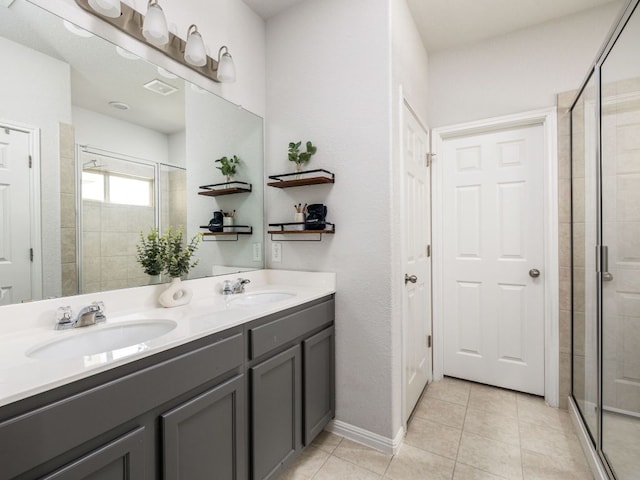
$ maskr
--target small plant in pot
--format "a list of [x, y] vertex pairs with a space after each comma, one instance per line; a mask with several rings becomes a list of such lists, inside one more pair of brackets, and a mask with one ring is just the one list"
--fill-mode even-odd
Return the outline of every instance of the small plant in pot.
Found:
[[189, 270], [198, 264], [198, 259], [192, 260], [193, 255], [201, 240], [202, 234], [197, 234], [185, 245], [183, 237], [183, 229], [181, 227], [176, 230], [170, 227], [163, 237], [164, 249], [162, 254], [165, 272], [172, 278], [178, 278], [188, 274]]
[[296, 165], [296, 171], [300, 172], [302, 169], [304, 164], [308, 162], [312, 156], [316, 153], [317, 147], [313, 145], [311, 141], [306, 141], [306, 151], [301, 152], [300, 149], [302, 142], [293, 143], [293, 142], [289, 143], [288, 152], [288, 160], [294, 162]]
[[160, 236], [157, 229], [151, 229], [147, 235], [140, 233], [141, 241], [136, 247], [138, 253], [136, 258], [147, 274], [152, 275], [168, 274], [172, 279], [167, 289], [162, 292], [158, 300], [163, 307], [172, 307], [187, 304], [191, 300], [192, 294], [191, 290], [181, 284], [181, 277], [187, 274], [191, 268], [197, 265], [198, 259], [192, 258], [202, 238], [201, 234], [196, 234], [186, 245], [183, 236], [183, 230], [181, 226], [177, 231], [172, 228]]
[[240, 162], [239, 158], [235, 155], [229, 158], [225, 156], [215, 160], [215, 163], [219, 163], [220, 166], [215, 167], [220, 170], [222, 174], [226, 177], [227, 182], [231, 181], [232, 177], [236, 175], [238, 166]]
[[181, 283], [181, 277], [188, 274], [189, 270], [198, 264], [198, 259], [193, 260], [192, 257], [202, 237], [202, 234], [196, 234], [186, 245], [183, 236], [183, 230], [181, 226], [179, 229], [175, 230], [171, 228], [163, 235], [164, 242], [163, 259], [165, 272], [172, 278], [170, 285], [161, 294], [158, 299], [159, 303], [164, 307], [173, 307], [188, 304], [193, 296], [192, 290]]

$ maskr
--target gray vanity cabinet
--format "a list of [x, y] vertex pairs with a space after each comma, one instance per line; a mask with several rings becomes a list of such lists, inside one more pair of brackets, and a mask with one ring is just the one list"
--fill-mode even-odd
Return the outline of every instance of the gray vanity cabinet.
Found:
[[[35, 479], [68, 480], [138, 480], [208, 478], [246, 480], [246, 466], [244, 344], [243, 327], [236, 327], [121, 366], [0, 408], [0, 480], [31, 480]], [[208, 471], [207, 475], [192, 473]]]
[[247, 326], [250, 386], [250, 418], [251, 480], [274, 480], [293, 460], [305, 445], [309, 444], [334, 416], [334, 300], [331, 296], [252, 323]]
[[313, 439], [334, 415], [334, 301], [331, 295], [187, 343], [0, 407], [0, 480], [196, 480], [208, 478], [219, 480], [274, 480]]
[[145, 478], [144, 453], [144, 427], [141, 427], [109, 443], [49, 475], [44, 476], [41, 480], [126, 480]]
[[180, 405], [161, 416], [163, 461], [164, 480], [174, 480], [214, 478], [218, 480], [244, 480], [246, 459], [244, 454], [245, 450], [245, 380], [244, 375], [240, 375]]
[[329, 421], [333, 418], [335, 410], [334, 373], [335, 369], [334, 338], [334, 327], [330, 327], [303, 341], [304, 383], [304, 432], [303, 441], [305, 445], [310, 444], [313, 440], [324, 428]]
[[302, 359], [300, 346], [296, 345], [250, 369], [252, 393], [252, 452], [253, 478], [264, 480], [275, 478], [280, 472], [281, 466], [302, 447], [301, 435]]

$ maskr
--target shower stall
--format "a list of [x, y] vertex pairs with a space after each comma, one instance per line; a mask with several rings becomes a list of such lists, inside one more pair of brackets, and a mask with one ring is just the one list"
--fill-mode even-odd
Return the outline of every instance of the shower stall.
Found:
[[176, 229], [186, 225], [186, 169], [133, 157], [118, 153], [85, 146], [78, 146], [77, 157], [77, 271], [78, 294], [144, 285], [150, 281], [136, 260], [136, 246], [142, 233], [147, 234], [152, 227], [163, 231], [170, 227]]
[[589, 447], [591, 460], [600, 477], [621, 480], [640, 479], [640, 13], [639, 0], [630, 0], [600, 53], [571, 108], [571, 209], [572, 331], [572, 383], [571, 408], [579, 423], [584, 442]]

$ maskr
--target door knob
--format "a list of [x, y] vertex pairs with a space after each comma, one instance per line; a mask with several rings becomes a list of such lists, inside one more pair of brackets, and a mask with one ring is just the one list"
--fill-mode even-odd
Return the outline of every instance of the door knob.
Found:
[[536, 278], [540, 276], [540, 272], [539, 270], [534, 268], [534, 269], [529, 270], [529, 276], [533, 278]]
[[407, 274], [405, 274], [405, 284], [409, 283], [410, 282], [415, 284], [417, 281], [417, 277], [416, 275], [412, 275], [410, 276]]
[[611, 273], [607, 272], [603, 272], [602, 275], [602, 280], [605, 281], [611, 281], [613, 280], [613, 276]]

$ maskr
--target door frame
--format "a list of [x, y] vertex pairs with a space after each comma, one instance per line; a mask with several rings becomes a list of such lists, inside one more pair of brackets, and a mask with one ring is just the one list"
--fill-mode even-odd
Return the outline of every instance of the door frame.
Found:
[[40, 166], [41, 160], [40, 137], [40, 128], [1, 118], [0, 119], [0, 128], [7, 128], [23, 132], [28, 134], [29, 155], [31, 156], [31, 165], [29, 177], [30, 199], [30, 234], [31, 248], [33, 248], [33, 260], [31, 263], [31, 297], [35, 300], [42, 300], [43, 288], [42, 243], [41, 216], [41, 208], [40, 195], [41, 189]]
[[[557, 112], [555, 106], [544, 109], [491, 118], [434, 129], [431, 137], [433, 154], [443, 151], [443, 143], [450, 138], [475, 134], [487, 133], [517, 127], [542, 125], [544, 138], [544, 194], [544, 266], [545, 278], [544, 301], [545, 376], [544, 380], [545, 400], [550, 406], [557, 407], [559, 403], [559, 282], [558, 255], [558, 205]], [[432, 295], [433, 323], [433, 380], [440, 380], [443, 376], [444, 353], [443, 284], [444, 263], [442, 255], [443, 245], [444, 171], [441, 164], [445, 159], [436, 156], [432, 166], [432, 243], [433, 247], [432, 266], [433, 291]]]
[[[400, 158], [401, 163], [400, 172], [400, 192], [404, 191], [404, 149], [403, 145], [405, 130], [405, 108], [413, 115], [421, 127], [426, 133], [431, 144], [432, 142], [432, 132], [427, 126], [415, 109], [412, 108], [411, 103], [401, 86], [399, 93], [399, 120]], [[400, 337], [401, 341], [401, 409], [401, 421], [404, 431], [407, 432], [407, 417], [410, 412], [406, 412], [406, 369], [405, 354], [406, 350], [405, 337], [405, 331], [407, 323], [407, 314], [404, 303], [404, 286], [403, 291]], [[405, 232], [406, 212], [404, 195], [401, 195], [400, 222], [400, 248], [402, 263], [406, 257], [405, 240]], [[431, 256], [431, 267], [429, 283], [429, 287], [431, 290], [431, 308], [430, 315], [431, 331], [432, 339], [434, 326], [433, 321], [434, 317], [433, 308], [433, 253]], [[430, 186], [430, 197], [432, 217], [431, 216], [430, 242], [433, 243], [433, 203], [434, 199], [433, 186], [433, 168], [431, 168], [430, 177], [431, 181]], [[432, 343], [431, 354], [431, 381], [435, 380], [434, 373], [433, 343]], [[404, 275], [404, 263], [399, 271]]]

